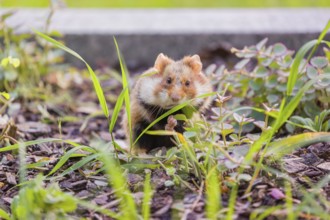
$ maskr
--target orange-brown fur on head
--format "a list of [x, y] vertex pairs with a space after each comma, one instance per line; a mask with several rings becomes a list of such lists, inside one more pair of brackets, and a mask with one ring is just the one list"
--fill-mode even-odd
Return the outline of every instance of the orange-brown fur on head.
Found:
[[[202, 68], [202, 64], [198, 55], [184, 57], [182, 60], [174, 61], [163, 54], [159, 54], [155, 62], [154, 69], [158, 73], [149, 77], [141, 78], [139, 81], [139, 98], [144, 100], [148, 104], [153, 105], [168, 109], [183, 102], [197, 97], [203, 94], [211, 92], [212, 90], [209, 82], [205, 75], [201, 72]], [[196, 99], [192, 104], [199, 105], [204, 101], [200, 99]]]

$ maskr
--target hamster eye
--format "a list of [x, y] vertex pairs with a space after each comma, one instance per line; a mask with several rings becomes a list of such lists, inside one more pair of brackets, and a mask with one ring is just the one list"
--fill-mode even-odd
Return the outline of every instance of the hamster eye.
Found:
[[168, 83], [166, 84], [171, 84], [172, 82], [172, 80], [169, 76], [166, 81]]
[[190, 86], [190, 81], [186, 81], [185, 84], [185, 86], [188, 86], [186, 87]]

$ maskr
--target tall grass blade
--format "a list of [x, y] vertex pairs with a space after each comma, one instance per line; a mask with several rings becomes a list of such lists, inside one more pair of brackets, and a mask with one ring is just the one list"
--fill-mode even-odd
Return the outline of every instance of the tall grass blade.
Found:
[[144, 194], [142, 208], [142, 215], [144, 220], [149, 220], [150, 218], [150, 209], [153, 192], [152, 191], [150, 181], [150, 173], [147, 173], [146, 178], [144, 184]]
[[96, 75], [92, 68], [89, 65], [80, 55], [71, 49], [67, 47], [61, 43], [50, 37], [38, 31], [34, 30], [34, 31], [37, 35], [45, 40], [50, 43], [51, 43], [56, 46], [74, 56], [84, 62], [90, 74], [93, 84], [95, 90], [102, 109], [104, 114], [108, 119], [109, 116], [109, 112], [104, 94], [104, 93]]
[[295, 214], [293, 207], [293, 206], [292, 189], [290, 184], [287, 180], [285, 183], [285, 201], [286, 209], [288, 214], [287, 215], [287, 220], [294, 220], [296, 219]]
[[112, 133], [117, 120], [119, 114], [122, 106], [123, 104], [124, 98], [127, 88], [125, 88], [120, 94], [116, 102], [112, 115], [109, 127], [109, 132]]
[[56, 177], [55, 178], [59, 177], [64, 176], [78, 169], [91, 161], [92, 161], [98, 157], [99, 157], [99, 154], [98, 153], [94, 153], [96, 154], [89, 155], [85, 157], [79, 161], [74, 164], [70, 167], [64, 171]]
[[[132, 128], [131, 117], [130, 100], [130, 96], [129, 87], [127, 70], [126, 66], [123, 61], [120, 50], [119, 49], [118, 44], [115, 37], [113, 37], [116, 48], [117, 54], [119, 61], [121, 69], [122, 77], [122, 87], [124, 91], [125, 89], [124, 95], [125, 105], [125, 109], [127, 116], [128, 125], [129, 131], [129, 139], [131, 147], [132, 145]], [[132, 148], [133, 147], [129, 148], [132, 149]]]
[[20, 143], [19, 146], [19, 182], [21, 183], [25, 182], [26, 178], [26, 173], [27, 175], [26, 169], [27, 171], [26, 162], [26, 146], [25, 148], [24, 143]]
[[217, 170], [215, 166], [213, 169], [211, 169], [206, 178], [206, 215], [208, 219], [216, 220], [217, 218], [218, 213], [221, 207], [220, 200], [221, 202], [221, 196], [220, 185]]
[[49, 176], [56, 172], [59, 169], [63, 166], [74, 153], [82, 148], [82, 146], [74, 148], [73, 148], [64, 154], [58, 162], [54, 167], [48, 174], [47, 176]]
[[61, 139], [53, 138], [45, 138], [47, 139], [43, 139], [31, 141], [21, 142], [16, 144], [5, 146], [7, 147], [0, 148], [0, 153], [3, 152], [9, 151], [11, 150], [15, 150], [19, 148], [20, 146], [21, 145], [25, 147], [32, 146], [30, 145], [35, 145], [50, 142], [59, 142], [63, 141]]
[[120, 209], [121, 213], [120, 215], [121, 219], [138, 219], [138, 214], [134, 199], [132, 194], [127, 187], [126, 180], [123, 175], [123, 173], [120, 166], [109, 153], [108, 150], [101, 146], [100, 146], [99, 150], [100, 154], [100, 161], [102, 161], [104, 165], [105, 171], [107, 175], [108, 180], [112, 187], [114, 191], [117, 198], [120, 199]]
[[311, 132], [309, 133], [305, 133], [292, 136], [284, 138], [280, 140], [272, 142], [266, 150], [265, 152], [265, 156], [267, 157], [271, 157], [277, 159], [281, 158], [282, 156], [293, 152], [295, 149], [306, 146], [316, 143], [323, 142], [330, 142], [330, 132]]

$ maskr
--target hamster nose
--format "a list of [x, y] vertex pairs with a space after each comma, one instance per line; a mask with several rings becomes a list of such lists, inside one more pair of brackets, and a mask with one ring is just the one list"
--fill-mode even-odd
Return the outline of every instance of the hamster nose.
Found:
[[172, 94], [171, 97], [172, 101], [177, 102], [179, 101], [181, 97], [180, 96], [179, 94]]

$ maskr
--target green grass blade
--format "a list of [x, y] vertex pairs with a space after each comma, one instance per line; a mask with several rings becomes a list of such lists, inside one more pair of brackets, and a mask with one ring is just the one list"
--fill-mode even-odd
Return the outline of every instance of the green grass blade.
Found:
[[33, 145], [35, 145], [50, 142], [59, 142], [63, 141], [61, 139], [53, 138], [47, 138], [45, 139], [36, 140], [32, 141], [22, 142], [16, 144], [5, 146], [7, 147], [0, 148], [0, 153], [3, 152], [9, 151], [11, 150], [15, 150], [19, 148], [22, 143], [22, 146], [27, 147]]
[[56, 172], [59, 169], [65, 164], [72, 155], [73, 154], [77, 151], [83, 147], [81, 146], [73, 148], [64, 154], [59, 161], [54, 167], [48, 174], [47, 176], [49, 176]]
[[112, 133], [117, 120], [119, 114], [122, 106], [123, 104], [124, 98], [127, 88], [125, 88], [120, 94], [116, 102], [112, 115], [109, 127], [109, 132]]
[[0, 217], [5, 220], [9, 220], [10, 219], [10, 215], [2, 209], [0, 207]]
[[126, 178], [124, 178], [123, 173], [119, 164], [115, 161], [113, 157], [106, 148], [100, 146], [99, 150], [100, 154], [100, 161], [103, 162], [107, 176], [109, 182], [114, 190], [116, 197], [120, 199], [120, 203], [121, 219], [138, 219], [137, 209], [132, 194], [127, 187], [126, 180]]
[[25, 148], [24, 143], [19, 143], [19, 174], [19, 181], [20, 183], [25, 182], [27, 174], [26, 159], [26, 146]]
[[308, 133], [305, 133], [292, 136], [276, 141], [272, 142], [266, 150], [265, 155], [266, 157], [270, 157], [270, 156], [275, 159], [280, 158], [284, 155], [291, 153], [296, 149], [301, 147], [310, 145], [311, 144], [322, 142], [329, 142], [330, 140], [330, 132], [312, 132]]
[[287, 216], [287, 220], [294, 220], [296, 219], [294, 210], [293, 205], [292, 189], [290, 184], [287, 180], [285, 183], [285, 204], [288, 215]]
[[106, 102], [105, 96], [99, 81], [95, 73], [86, 61], [77, 53], [71, 49], [67, 47], [61, 43], [50, 37], [38, 31], [34, 30], [34, 31], [37, 35], [45, 40], [50, 43], [51, 43], [56, 46], [74, 56], [84, 62], [90, 74], [91, 80], [92, 78], [93, 85], [99, 101], [104, 114], [108, 119], [109, 115], [109, 111]]
[[296, 82], [298, 78], [299, 72], [299, 68], [302, 62], [302, 61], [309, 50], [316, 45], [318, 41], [316, 40], [312, 40], [302, 46], [297, 53], [294, 59], [292, 66], [290, 70], [290, 74], [288, 78], [287, 87], [287, 95], [290, 96], [292, 92]]
[[[131, 146], [132, 144], [132, 128], [131, 117], [130, 100], [130, 96], [129, 87], [127, 70], [126, 66], [125, 66], [122, 58], [121, 53], [119, 49], [118, 44], [115, 37], [113, 37], [117, 53], [118, 59], [120, 64], [122, 76], [122, 88], [125, 89], [124, 96], [125, 105], [125, 109], [127, 116], [128, 125], [129, 131], [129, 140]], [[131, 147], [130, 149], [132, 149]]]
[[150, 218], [150, 209], [153, 192], [152, 191], [150, 181], [150, 173], [147, 173], [146, 178], [144, 184], [144, 194], [142, 208], [142, 215], [144, 220], [149, 220]]
[[279, 112], [278, 117], [275, 122], [274, 121], [272, 128], [276, 131], [286, 122], [295, 110], [299, 104], [306, 91], [316, 82], [321, 79], [324, 78], [330, 79], [330, 77], [322, 75], [320, 75], [320, 76], [314, 79], [307, 82], [298, 92], [295, 97], [293, 97], [289, 103]]
[[55, 178], [59, 177], [64, 176], [76, 170], [93, 160], [97, 158], [98, 157], [99, 157], [98, 153], [96, 153], [85, 157], [67, 169], [57, 176]]
[[211, 169], [206, 178], [206, 215], [208, 219], [216, 220], [217, 219], [217, 214], [220, 209], [221, 205], [220, 202], [221, 198], [220, 185], [216, 167], [212, 168], [214, 169]]

